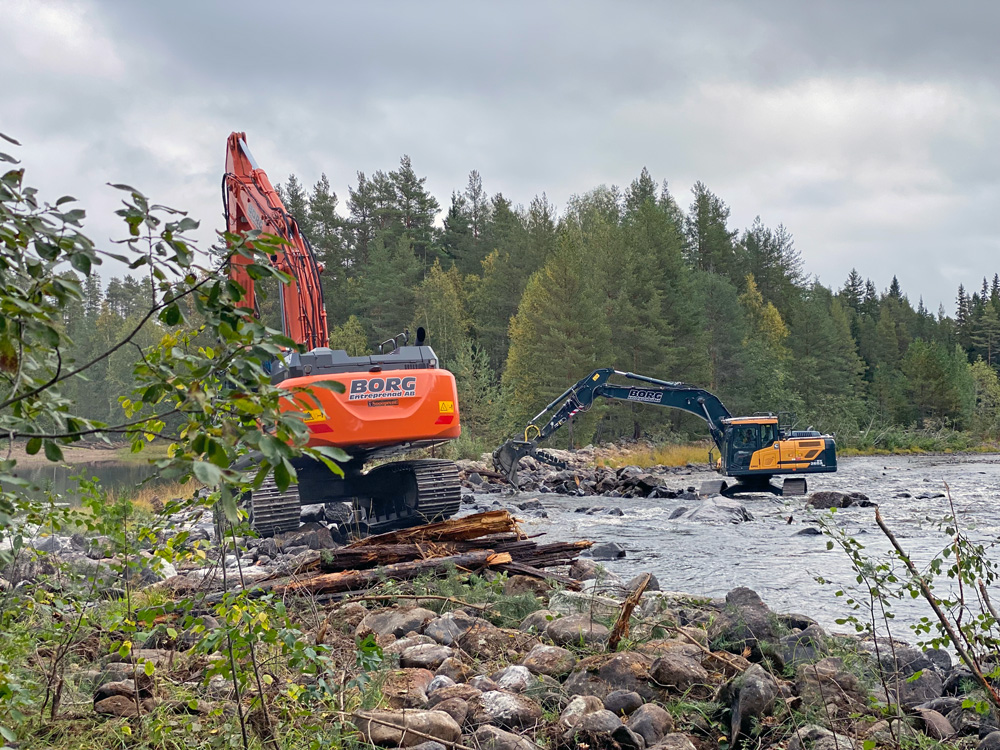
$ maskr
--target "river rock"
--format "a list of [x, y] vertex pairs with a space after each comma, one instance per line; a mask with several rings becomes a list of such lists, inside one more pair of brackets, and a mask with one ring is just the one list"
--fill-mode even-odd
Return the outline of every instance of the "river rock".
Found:
[[389, 706], [394, 709], [424, 708], [428, 702], [427, 690], [434, 677], [433, 673], [426, 669], [406, 668], [389, 671], [384, 680], [381, 691]]
[[552, 587], [550, 583], [544, 580], [538, 578], [521, 575], [513, 575], [504, 582], [503, 591], [504, 595], [509, 596], [516, 596], [528, 594], [538, 597], [543, 597], [550, 591]]
[[687, 735], [680, 733], [672, 733], [664, 737], [659, 743], [648, 750], [697, 750], [691, 739]]
[[486, 621], [472, 616], [459, 610], [435, 618], [426, 624], [423, 633], [443, 645], [451, 646], [466, 632], [475, 624]]
[[589, 614], [574, 614], [554, 620], [548, 624], [545, 633], [553, 642], [559, 645], [592, 645], [606, 642], [610, 634], [609, 628], [592, 620]]
[[549, 602], [549, 611], [559, 614], [570, 615], [583, 613], [608, 620], [618, 617], [621, 607], [621, 602], [612, 598], [588, 593], [563, 590], [552, 595]]
[[469, 701], [469, 721], [475, 725], [494, 724], [505, 729], [522, 729], [532, 727], [540, 721], [542, 714], [542, 708], [537, 702], [525, 696], [493, 690], [485, 692]]
[[[99, 714], [123, 718], [133, 718], [139, 716], [139, 709], [136, 704], [134, 698], [117, 695], [116, 694], [99, 701], [94, 704], [94, 711]], [[152, 700], [148, 698], [140, 703], [144, 713], [147, 713], [156, 707]]]
[[558, 646], [538, 644], [522, 659], [522, 665], [533, 673], [555, 677], [560, 677], [569, 673], [577, 663], [577, 658], [572, 652]]
[[454, 686], [456, 683], [453, 679], [445, 675], [435, 675], [427, 686], [426, 691], [428, 696], [438, 689]]
[[383, 646], [383, 655], [388, 656], [401, 656], [402, 653], [411, 648], [417, 646], [422, 645], [437, 646], [436, 642], [428, 636], [412, 633], [396, 640]]
[[572, 727], [579, 723], [583, 716], [605, 708], [600, 698], [592, 695], [576, 695], [569, 701], [561, 712], [559, 722], [562, 727]]
[[782, 658], [786, 666], [796, 668], [802, 664], [813, 663], [823, 657], [828, 652], [825, 644], [826, 634], [819, 625], [811, 624], [804, 630], [781, 637], [779, 642]]
[[484, 621], [480, 621], [459, 638], [458, 645], [464, 652], [481, 661], [494, 661], [502, 658], [505, 662], [516, 662], [539, 642], [537, 638], [529, 634], [516, 630], [498, 628]]
[[847, 493], [835, 491], [820, 491], [812, 494], [806, 502], [807, 507], [819, 509], [844, 508], [853, 506], [866, 507], [873, 505], [867, 496], [859, 492], [853, 492]]
[[459, 659], [455, 657], [450, 657], [444, 661], [436, 671], [436, 675], [446, 676], [458, 683], [462, 683], [468, 680], [470, 672], [469, 666]]
[[837, 734], [819, 725], [806, 725], [801, 727], [797, 727], [787, 745], [787, 750], [861, 750], [861, 742], [856, 743], [844, 735]]
[[355, 633], [356, 637], [361, 638], [370, 633], [382, 636], [392, 635], [399, 638], [412, 631], [420, 632], [426, 624], [437, 617], [436, 613], [422, 608], [413, 608], [409, 609], [388, 609], [372, 613], [366, 616], [357, 627]]
[[152, 680], [143, 672], [141, 676], [134, 680], [130, 679], [104, 683], [95, 690], [93, 701], [97, 703], [113, 696], [122, 696], [134, 701], [136, 693], [136, 683], [138, 683], [140, 699], [152, 697]]
[[468, 702], [459, 698], [451, 698], [434, 705], [434, 710], [440, 710], [450, 715], [456, 722], [460, 726], [464, 726], [468, 715]]
[[427, 741], [427, 737], [414, 734], [405, 730], [412, 729], [448, 744], [458, 741], [461, 736], [461, 728], [450, 715], [442, 711], [406, 709], [398, 711], [375, 710], [354, 715], [352, 722], [368, 743], [389, 747], [411, 747]]
[[664, 697], [664, 692], [653, 687], [650, 682], [650, 672], [654, 659], [647, 655], [634, 652], [623, 652], [615, 654], [602, 654], [587, 658], [578, 663], [577, 668], [564, 683], [564, 690], [571, 695], [593, 695], [602, 700], [615, 690], [626, 690], [635, 692], [646, 700], [650, 700]]
[[603, 701], [604, 707], [613, 713], [617, 716], [626, 716], [630, 715], [644, 703], [642, 697], [634, 691], [618, 689], [613, 691], [606, 696]]
[[490, 677], [486, 675], [478, 675], [467, 681], [469, 685], [483, 692], [501, 690], [500, 686]]
[[837, 657], [828, 657], [814, 664], [799, 665], [796, 673], [795, 692], [801, 697], [804, 707], [827, 711], [832, 708], [836, 718], [861, 711], [868, 707], [868, 696], [855, 675], [843, 669], [843, 662]]
[[722, 496], [710, 496], [692, 508], [685, 509], [679, 514], [675, 513], [671, 514], [671, 518], [677, 518], [685, 520], [711, 524], [736, 524], [753, 521], [754, 517], [746, 507], [736, 500]]
[[614, 714], [604, 708], [578, 716], [575, 720], [563, 734], [564, 741], [570, 742], [580, 733], [596, 733], [601, 734], [614, 732], [618, 728], [622, 726], [621, 720]]
[[636, 709], [631, 715], [627, 723], [627, 727], [642, 737], [646, 746], [652, 746], [659, 742], [666, 734], [674, 729], [672, 717], [664, 708], [652, 703], [647, 703]]
[[493, 678], [497, 685], [503, 690], [515, 693], [523, 693], [531, 686], [537, 683], [536, 679], [532, 674], [525, 666], [517, 665], [511, 665], [494, 674]]
[[302, 526], [297, 530], [284, 533], [274, 537], [279, 549], [284, 552], [288, 553], [296, 547], [304, 547], [310, 550], [334, 549], [338, 546], [332, 537], [330, 530], [324, 525], [317, 523], [310, 523]]
[[480, 696], [482, 692], [470, 685], [466, 684], [457, 684], [450, 687], [439, 688], [429, 695], [428, 700], [428, 708], [434, 708], [443, 701], [456, 698], [467, 702]]
[[493, 726], [487, 725], [478, 728], [472, 735], [474, 741], [473, 746], [482, 750], [538, 750], [537, 746], [525, 738]]
[[619, 544], [615, 542], [604, 542], [596, 544], [583, 554], [590, 557], [594, 560], [600, 561], [604, 561], [620, 559], [626, 557], [626, 550]]
[[923, 731], [931, 738], [937, 740], [943, 740], [951, 738], [956, 732], [946, 717], [937, 711], [931, 709], [917, 708], [915, 710], [923, 726]]
[[700, 660], [679, 649], [674, 649], [654, 661], [650, 669], [650, 676], [660, 685], [682, 694], [697, 686], [707, 686], [709, 675], [701, 664]]
[[519, 629], [524, 632], [537, 633], [543, 633], [549, 622], [555, 619], [560, 614], [547, 609], [543, 609], [531, 613], [525, 617], [519, 625]]
[[753, 722], [770, 713], [773, 703], [780, 693], [780, 689], [774, 678], [759, 664], [752, 664], [748, 669], [725, 686], [721, 698], [731, 704], [730, 744], [734, 746], [739, 736], [748, 733]]
[[400, 654], [400, 666], [435, 670], [448, 658], [454, 656], [454, 649], [434, 643], [411, 646]]
[[726, 607], [709, 629], [710, 644], [713, 650], [723, 650], [739, 654], [749, 647], [754, 659], [759, 660], [766, 656], [780, 660], [776, 645], [779, 639], [777, 619], [755, 591], [744, 587], [740, 587], [729, 592], [726, 597]]

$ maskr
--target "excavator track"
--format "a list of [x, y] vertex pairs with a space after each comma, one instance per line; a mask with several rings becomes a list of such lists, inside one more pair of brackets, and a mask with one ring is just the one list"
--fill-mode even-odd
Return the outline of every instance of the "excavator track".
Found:
[[459, 510], [461, 503], [461, 489], [458, 468], [452, 461], [433, 459], [423, 459], [390, 463], [374, 469], [367, 475], [372, 489], [371, 504], [368, 510], [368, 533], [378, 533], [443, 520], [453, 515]]
[[[389, 463], [376, 468], [359, 478], [362, 497], [340, 499], [354, 505], [356, 513], [367, 523], [357, 525], [370, 533], [378, 533], [446, 519], [458, 511], [461, 504], [461, 488], [457, 466], [452, 461], [425, 459]], [[272, 536], [299, 528], [302, 502], [298, 485], [292, 484], [282, 493], [269, 476], [260, 488], [250, 493], [245, 505], [249, 513], [251, 526], [262, 536]]]
[[252, 491], [246, 505], [251, 526], [262, 536], [267, 537], [296, 529], [300, 526], [301, 501], [297, 484], [292, 484], [282, 493], [269, 475], [258, 489]]

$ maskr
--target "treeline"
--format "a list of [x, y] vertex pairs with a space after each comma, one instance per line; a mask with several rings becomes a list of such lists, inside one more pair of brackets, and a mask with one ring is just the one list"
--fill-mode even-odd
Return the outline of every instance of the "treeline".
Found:
[[[728, 205], [699, 182], [686, 209], [645, 170], [625, 189], [600, 187], [572, 198], [560, 213], [541, 195], [525, 206], [486, 191], [479, 174], [473, 171], [464, 190], [453, 192], [441, 227], [435, 222], [442, 208], [405, 156], [396, 170], [359, 175], [342, 208], [325, 175], [309, 190], [293, 176], [279, 188], [288, 210], [298, 219], [324, 267], [325, 302], [332, 325], [331, 346], [363, 354], [405, 328], [424, 327], [443, 364], [458, 376], [466, 450], [484, 449], [520, 426], [554, 396], [595, 368], [604, 366], [701, 385], [720, 395], [733, 413], [794, 412], [800, 425], [835, 431], [849, 442], [892, 448], [903, 430], [962, 432], [971, 440], [993, 440], [1000, 429], [1000, 388], [995, 369], [1000, 357], [1000, 276], [970, 296], [960, 286], [955, 319], [911, 304], [895, 278], [884, 292], [853, 269], [839, 290], [827, 288], [808, 276], [789, 230], [757, 221], [742, 231], [730, 226]], [[66, 320], [83, 357], [129, 330], [149, 302], [149, 283], [129, 277], [112, 279], [105, 290], [90, 282], [85, 306]], [[647, 405], [602, 403], [575, 420], [575, 441], [704, 436], [703, 424], [676, 412]], [[158, 335], [152, 327], [106, 361], [107, 375], [86, 394], [97, 418], [107, 418], [129, 389], [129, 372], [146, 338]], [[277, 322], [276, 295], [271, 292], [261, 309]]]

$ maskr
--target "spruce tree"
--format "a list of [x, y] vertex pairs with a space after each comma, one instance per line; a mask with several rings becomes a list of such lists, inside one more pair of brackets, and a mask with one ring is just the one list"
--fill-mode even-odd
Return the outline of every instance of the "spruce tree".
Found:
[[[528, 282], [517, 312], [510, 325], [510, 347], [503, 383], [508, 428], [523, 428], [528, 418], [565, 389], [605, 362], [605, 355], [611, 346], [610, 333], [601, 308], [593, 293], [590, 275], [584, 267], [582, 249], [570, 236], [564, 233], [560, 236], [556, 250], [542, 269], [534, 274]], [[587, 439], [593, 428], [593, 420], [581, 420], [577, 427], [577, 438]], [[559, 439], [565, 444], [566, 436]]]

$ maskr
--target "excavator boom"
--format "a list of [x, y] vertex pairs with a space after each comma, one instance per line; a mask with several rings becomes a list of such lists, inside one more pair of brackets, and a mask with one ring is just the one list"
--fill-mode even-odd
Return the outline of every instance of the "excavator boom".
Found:
[[[243, 234], [253, 230], [278, 238], [283, 244], [283, 251], [271, 258], [277, 268], [291, 276], [292, 282], [279, 288], [283, 333], [308, 349], [328, 346], [329, 332], [320, 279], [321, 267], [294, 217], [289, 214], [263, 169], [259, 168], [248, 148], [245, 133], [234, 133], [228, 137], [225, 174], [223, 180], [223, 197], [228, 230], [231, 234]], [[235, 255], [231, 261], [230, 276], [246, 291], [246, 299], [255, 307], [254, 281], [247, 272], [248, 259]]]
[[[520, 459], [530, 456], [547, 463], [561, 465], [559, 461], [537, 449], [537, 445], [577, 414], [590, 408], [596, 397], [663, 406], [682, 410], [701, 418], [707, 423], [710, 435], [721, 456], [718, 470], [727, 476], [736, 477], [743, 486], [766, 491], [776, 491], [768, 482], [772, 476], [780, 474], [800, 474], [836, 471], [835, 443], [832, 437], [809, 431], [784, 435], [778, 425], [778, 418], [770, 413], [750, 417], [733, 417], [717, 396], [697, 386], [663, 380], [604, 367], [595, 371], [566, 390], [530, 420], [524, 431], [523, 439], [508, 440], [493, 453], [494, 466], [515, 487]], [[609, 382], [612, 375], [647, 384], [642, 386], [623, 385]], [[786, 479], [785, 488], [805, 491], [805, 481], [796, 479], [792, 484]], [[551, 417], [544, 425], [539, 422], [551, 412]]]

